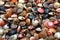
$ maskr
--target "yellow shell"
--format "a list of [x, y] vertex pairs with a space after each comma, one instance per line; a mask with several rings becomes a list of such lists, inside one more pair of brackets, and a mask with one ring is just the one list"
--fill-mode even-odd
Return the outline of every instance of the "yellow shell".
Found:
[[60, 3], [56, 2], [54, 4], [54, 8], [59, 8], [60, 7]]

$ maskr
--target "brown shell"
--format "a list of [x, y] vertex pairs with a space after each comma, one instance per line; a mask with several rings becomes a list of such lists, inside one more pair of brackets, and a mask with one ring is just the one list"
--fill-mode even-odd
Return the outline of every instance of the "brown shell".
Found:
[[21, 21], [19, 24], [21, 25], [19, 26], [23, 26], [27, 24], [26, 23], [25, 21]]
[[7, 10], [5, 16], [5, 18], [9, 18], [11, 16], [12, 12], [11, 10]]
[[39, 34], [35, 33], [34, 32], [34, 37], [37, 39], [39, 39]]
[[30, 21], [31, 23], [30, 19], [26, 19], [26, 25], [30, 25]]
[[42, 38], [46, 38], [47, 37], [47, 33], [44, 31], [43, 31], [39, 33], [39, 37]]

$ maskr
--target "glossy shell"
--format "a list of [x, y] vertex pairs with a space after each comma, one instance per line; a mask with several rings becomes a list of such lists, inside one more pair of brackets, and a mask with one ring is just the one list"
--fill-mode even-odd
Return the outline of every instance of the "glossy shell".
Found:
[[30, 21], [31, 23], [30, 19], [26, 19], [26, 24], [29, 25], [30, 25]]
[[32, 25], [35, 26], [37, 26], [39, 22], [38, 20], [34, 20], [33, 18], [32, 23]]

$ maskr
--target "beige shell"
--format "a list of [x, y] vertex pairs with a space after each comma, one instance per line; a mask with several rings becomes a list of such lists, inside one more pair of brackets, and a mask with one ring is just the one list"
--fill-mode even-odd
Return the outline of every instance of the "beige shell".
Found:
[[19, 8], [23, 9], [23, 4], [22, 3], [18, 3], [17, 6]]
[[26, 25], [26, 22], [25, 21], [21, 21], [20, 24], [20, 26], [22, 26]]
[[54, 8], [59, 8], [60, 7], [60, 3], [56, 2], [54, 4]]
[[3, 5], [5, 3], [2, 1], [0, 1], [0, 5]]
[[35, 26], [37, 26], [39, 22], [38, 20], [34, 20], [33, 18], [32, 23], [32, 25]]
[[47, 33], [44, 31], [43, 31], [39, 33], [39, 37], [42, 38], [46, 38], [47, 37]]

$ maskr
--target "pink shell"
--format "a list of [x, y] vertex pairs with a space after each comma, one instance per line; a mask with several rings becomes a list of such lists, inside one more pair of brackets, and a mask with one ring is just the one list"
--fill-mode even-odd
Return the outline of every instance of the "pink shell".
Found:
[[48, 28], [55, 28], [55, 26], [53, 22], [46, 22], [44, 25]]
[[57, 8], [56, 11], [59, 12], [60, 12], [60, 8]]
[[43, 13], [44, 13], [44, 10], [42, 8], [38, 8], [38, 12]]
[[18, 15], [14, 14], [10, 16], [13, 18], [18, 17], [16, 16]]

